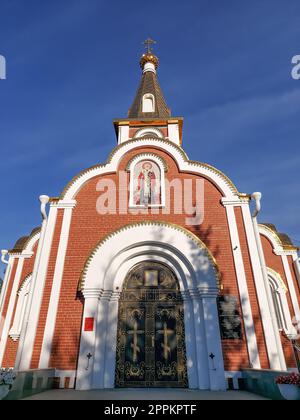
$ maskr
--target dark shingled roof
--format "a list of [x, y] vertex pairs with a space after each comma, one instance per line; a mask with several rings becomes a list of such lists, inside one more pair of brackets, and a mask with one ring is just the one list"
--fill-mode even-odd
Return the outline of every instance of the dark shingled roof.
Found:
[[[135, 98], [133, 103], [128, 113], [128, 118], [167, 118], [171, 117], [171, 112], [167, 105], [165, 100], [157, 78], [156, 74], [150, 71], [148, 71], [143, 74], [142, 79]], [[148, 93], [153, 95], [155, 99], [155, 112], [151, 113], [147, 112], [148, 113], [142, 113], [142, 100], [143, 96]]]
[[25, 236], [18, 239], [13, 248], [10, 252], [21, 252], [23, 251], [29, 237], [27, 236]]
[[282, 246], [285, 248], [299, 248], [295, 246], [290, 238], [287, 234], [278, 232], [278, 231], [275, 225], [273, 224], [267, 223], [263, 223], [261, 224], [272, 230], [277, 236], [281, 242]]
[[26, 247], [28, 242], [37, 232], [41, 230], [40, 226], [36, 228], [34, 228], [29, 236], [25, 236], [18, 239], [14, 246], [12, 250], [8, 251], [11, 253], [19, 253], [23, 251]]

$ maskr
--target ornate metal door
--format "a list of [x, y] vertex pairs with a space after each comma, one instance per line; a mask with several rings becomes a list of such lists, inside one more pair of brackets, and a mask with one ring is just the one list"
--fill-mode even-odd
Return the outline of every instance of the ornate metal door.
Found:
[[116, 387], [188, 387], [186, 364], [184, 321], [183, 304], [178, 282], [173, 272], [166, 266], [153, 262], [147, 262], [137, 266], [130, 272], [125, 280], [123, 291], [120, 298], [117, 342]]

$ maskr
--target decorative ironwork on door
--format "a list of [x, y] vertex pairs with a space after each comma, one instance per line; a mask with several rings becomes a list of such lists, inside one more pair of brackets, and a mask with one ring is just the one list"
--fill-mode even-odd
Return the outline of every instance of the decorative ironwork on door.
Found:
[[120, 298], [117, 342], [116, 387], [188, 387], [186, 363], [184, 320], [183, 303], [176, 275], [167, 267], [154, 261], [140, 264], [130, 271], [125, 280], [123, 291]]

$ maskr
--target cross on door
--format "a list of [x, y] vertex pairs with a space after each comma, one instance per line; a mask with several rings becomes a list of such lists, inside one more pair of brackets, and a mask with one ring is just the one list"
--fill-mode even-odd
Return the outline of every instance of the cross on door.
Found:
[[164, 342], [162, 343], [161, 344], [163, 350], [164, 358], [167, 362], [168, 360], [169, 355], [171, 352], [171, 348], [168, 343], [168, 336], [172, 334], [173, 334], [174, 331], [167, 328], [167, 324], [168, 323], [164, 322], [164, 329], [162, 330], [158, 330], [157, 333], [159, 334], [163, 334], [164, 336]]
[[138, 330], [138, 323], [136, 319], [134, 322], [133, 330], [129, 330], [128, 333], [128, 334], [133, 335], [133, 343], [131, 343], [131, 347], [133, 350], [133, 362], [136, 363], [137, 361], [137, 355], [140, 351], [141, 350], [139, 346], [138, 345], [138, 336], [139, 334], [143, 334], [145, 332], [142, 330]]

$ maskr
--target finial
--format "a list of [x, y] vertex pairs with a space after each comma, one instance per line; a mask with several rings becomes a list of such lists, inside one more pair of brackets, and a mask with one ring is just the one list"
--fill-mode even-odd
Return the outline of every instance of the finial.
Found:
[[149, 38], [143, 42], [144, 45], [147, 50], [147, 52], [146, 53], [142, 55], [140, 62], [141, 67], [144, 71], [142, 72], [151, 71], [155, 73], [159, 63], [158, 57], [153, 53], [153, 49], [152, 46], [157, 43], [153, 39]]
[[150, 38], [149, 38], [142, 43], [144, 44], [148, 54], [151, 54], [153, 50], [151, 46], [152, 45], [156, 44], [157, 42]]

